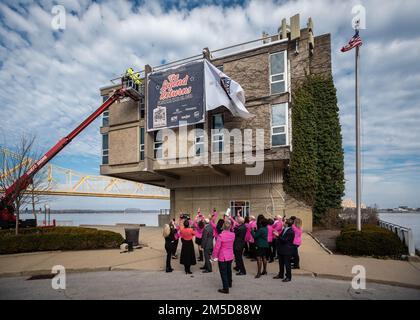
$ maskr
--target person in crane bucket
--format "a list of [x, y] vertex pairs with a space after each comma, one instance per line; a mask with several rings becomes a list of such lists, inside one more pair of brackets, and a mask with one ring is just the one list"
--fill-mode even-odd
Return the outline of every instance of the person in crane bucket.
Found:
[[141, 83], [141, 81], [139, 73], [134, 73], [133, 67], [132, 69], [131, 67], [127, 69], [125, 74], [122, 78], [122, 81], [123, 85], [131, 87], [138, 91]]
[[140, 74], [139, 73], [134, 73], [133, 75], [134, 87], [138, 92], [141, 84]]

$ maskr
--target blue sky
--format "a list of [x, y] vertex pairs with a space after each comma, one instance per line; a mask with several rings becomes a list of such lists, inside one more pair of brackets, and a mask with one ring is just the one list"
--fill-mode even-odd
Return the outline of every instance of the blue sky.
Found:
[[[140, 69], [146, 64], [154, 65], [200, 53], [204, 46], [213, 49], [258, 38], [264, 30], [274, 35], [282, 19], [300, 12], [302, 25], [310, 15], [314, 19], [315, 34], [332, 33], [333, 72], [338, 94], [345, 154], [346, 198], [354, 198], [354, 53], [341, 54], [338, 49], [351, 38], [351, 6], [361, 3], [367, 8], [367, 29], [360, 32], [364, 42], [361, 52], [363, 175], [363, 202], [391, 208], [403, 204], [420, 208], [420, 61], [420, 25], [418, 21], [419, 1], [336, 1], [330, 0], [260, 1], [256, 0], [244, 1], [97, 1], [77, 0], [55, 1], [44, 0], [39, 2], [21, 1], [1, 1], [0, 6], [0, 109], [2, 121], [0, 132], [0, 142], [12, 145], [22, 133], [35, 134], [41, 150], [45, 151], [71, 130], [100, 103], [98, 88], [130, 66]], [[99, 172], [100, 152], [99, 118], [52, 162], [61, 166], [92, 174]], [[75, 208], [168, 207], [168, 202], [111, 199], [73, 198], [56, 198], [53, 204], [56, 208]], [[51, 9], [57, 3], [66, 8], [66, 30], [54, 31], [51, 27]]]

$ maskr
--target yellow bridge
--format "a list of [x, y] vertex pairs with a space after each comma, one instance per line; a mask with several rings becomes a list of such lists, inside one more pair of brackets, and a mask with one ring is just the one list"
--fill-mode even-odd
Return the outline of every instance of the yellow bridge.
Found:
[[[49, 164], [38, 174], [43, 178], [34, 190], [27, 191], [35, 194], [55, 196], [75, 196], [98, 197], [125, 198], [148, 199], [154, 199], [169, 200], [169, 190], [164, 188], [149, 185], [115, 178], [97, 175], [91, 175], [79, 172], [51, 164]], [[0, 154], [3, 158], [10, 157], [17, 158], [21, 161], [11, 168], [1, 168], [0, 177], [3, 179], [11, 175], [22, 167], [28, 167], [34, 160], [30, 158], [19, 159], [19, 155], [7, 149], [0, 147]]]

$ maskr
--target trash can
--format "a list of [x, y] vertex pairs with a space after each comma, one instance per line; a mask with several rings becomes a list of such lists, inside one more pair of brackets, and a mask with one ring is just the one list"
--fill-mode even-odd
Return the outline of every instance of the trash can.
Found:
[[131, 243], [134, 247], [139, 245], [139, 232], [140, 228], [125, 228], [125, 235], [126, 241], [127, 243]]

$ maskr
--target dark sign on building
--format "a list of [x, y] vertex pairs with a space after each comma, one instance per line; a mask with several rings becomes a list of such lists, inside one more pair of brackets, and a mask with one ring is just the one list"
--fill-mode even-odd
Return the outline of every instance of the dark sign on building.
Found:
[[179, 67], [151, 73], [148, 77], [148, 91], [147, 93], [148, 99], [147, 130], [151, 131], [166, 128], [178, 127], [179, 125], [194, 124], [204, 122], [205, 118], [204, 87], [204, 65], [202, 61], [185, 64]]

